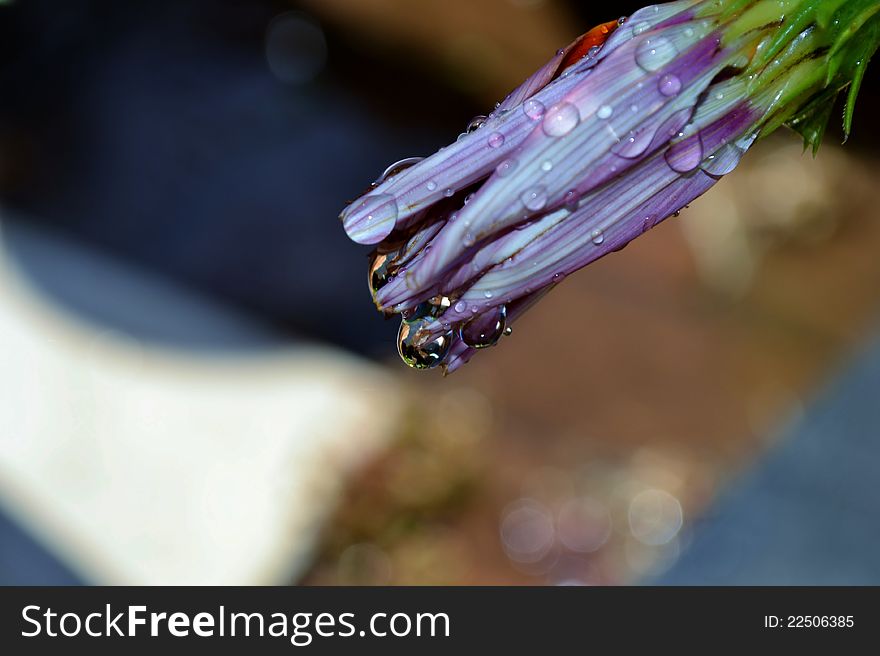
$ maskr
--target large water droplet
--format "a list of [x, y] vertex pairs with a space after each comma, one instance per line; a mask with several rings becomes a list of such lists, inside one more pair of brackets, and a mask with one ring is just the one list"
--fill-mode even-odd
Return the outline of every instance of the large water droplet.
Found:
[[504, 135], [499, 132], [495, 132], [490, 135], [488, 141], [488, 145], [492, 148], [499, 148], [505, 143], [505, 139]]
[[744, 151], [735, 144], [729, 143], [721, 148], [715, 153], [711, 155], [702, 163], [702, 167], [705, 172], [716, 177], [720, 177], [731, 173], [738, 165], [744, 155]]
[[539, 185], [528, 189], [522, 194], [521, 199], [527, 209], [534, 212], [540, 211], [546, 207], [548, 200], [546, 187]]
[[632, 131], [619, 142], [612, 147], [612, 152], [617, 155], [629, 159], [634, 159], [639, 157], [644, 154], [653, 141], [655, 134], [653, 128], [647, 127], [636, 131]]
[[681, 91], [682, 85], [680, 78], [673, 74], [666, 74], [660, 80], [658, 86], [660, 93], [665, 96], [670, 97], [678, 95]]
[[409, 366], [416, 369], [432, 369], [442, 364], [449, 352], [453, 339], [452, 332], [432, 339], [425, 338], [419, 331], [419, 324], [402, 320], [398, 335], [398, 352], [405, 363]]
[[368, 282], [371, 292], [376, 293], [385, 286], [394, 273], [395, 268], [392, 265], [393, 254], [383, 254], [377, 253], [373, 255], [368, 271]]
[[562, 137], [570, 133], [578, 124], [580, 120], [580, 116], [577, 108], [574, 105], [564, 102], [554, 106], [546, 113], [543, 123], [543, 130], [548, 136], [557, 138]]
[[664, 36], [660, 35], [644, 39], [639, 45], [636, 50], [635, 58], [638, 65], [648, 72], [656, 72], [674, 60], [678, 54], [678, 52], [673, 42]]
[[[343, 224], [348, 234], [355, 242], [363, 244], [375, 244], [385, 239], [393, 230], [396, 224], [398, 216], [398, 208], [396, 198], [389, 194], [376, 194], [367, 196], [343, 215]], [[356, 219], [352, 219], [353, 215]]]
[[672, 145], [665, 154], [665, 159], [672, 170], [678, 173], [688, 173], [699, 167], [703, 159], [703, 146], [699, 133]]
[[400, 160], [389, 166], [375, 183], [376, 185], [380, 184], [422, 161], [425, 157], [411, 157]]
[[524, 103], [523, 110], [526, 116], [530, 119], [534, 121], [540, 120], [544, 116], [546, 109], [544, 105], [539, 100], [531, 99]]
[[490, 309], [461, 326], [459, 333], [462, 340], [472, 348], [480, 349], [495, 346], [506, 330], [507, 312], [505, 305]]

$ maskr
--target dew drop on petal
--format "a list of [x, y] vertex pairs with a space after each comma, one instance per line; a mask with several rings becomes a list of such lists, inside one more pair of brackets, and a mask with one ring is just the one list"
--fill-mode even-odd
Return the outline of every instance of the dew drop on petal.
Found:
[[453, 189], [451, 188], [447, 188], [444, 192], [444, 196], [448, 198], [452, 197], [455, 193]]
[[701, 163], [703, 159], [703, 148], [699, 133], [679, 142], [674, 144], [669, 148], [665, 154], [666, 161], [672, 170], [678, 173], [688, 173], [696, 169]]
[[599, 119], [604, 120], [609, 119], [613, 114], [613, 108], [608, 105], [603, 105], [597, 111], [596, 115]]
[[553, 164], [551, 160], [546, 160], [542, 163], [541, 168], [544, 172], [548, 172], [552, 171], [553, 167]]
[[678, 53], [674, 44], [667, 38], [661, 35], [643, 40], [636, 49], [635, 59], [637, 64], [647, 72], [655, 72], [661, 69], [674, 60]]
[[528, 189], [522, 194], [521, 199], [525, 207], [529, 210], [535, 212], [542, 210], [546, 207], [548, 200], [547, 192], [545, 187], [539, 185]]
[[499, 132], [495, 132], [490, 135], [488, 141], [488, 145], [492, 148], [499, 148], [505, 143], [505, 139], [504, 135]]
[[677, 95], [680, 93], [682, 86], [681, 80], [676, 75], [668, 74], [662, 77], [659, 82], [659, 90], [661, 94], [668, 97], [672, 97]]
[[546, 135], [557, 138], [562, 137], [568, 134], [577, 126], [580, 121], [580, 116], [577, 108], [573, 105], [567, 102], [563, 102], [550, 108], [546, 114], [543, 121], [543, 130]]
[[526, 116], [530, 119], [534, 121], [540, 120], [545, 114], [545, 107], [539, 100], [531, 99], [524, 103], [523, 110]]
[[[380, 242], [392, 232], [396, 224], [398, 216], [398, 208], [396, 198], [389, 194], [374, 194], [366, 197], [343, 216], [343, 222], [349, 235], [359, 243], [372, 244]], [[356, 213], [360, 220], [351, 222], [351, 216]]]
[[487, 117], [483, 115], [478, 115], [471, 120], [467, 127], [467, 134], [475, 131], [482, 127], [486, 123]]
[[709, 156], [702, 164], [702, 169], [708, 174], [716, 177], [720, 177], [731, 173], [738, 165], [744, 155], [744, 151], [735, 144], [731, 143], [722, 147], [715, 153]]
[[467, 309], [467, 303], [463, 301], [458, 301], [453, 308], [456, 313], [460, 314], [464, 313]]
[[591, 238], [594, 245], [600, 245], [604, 242], [605, 238], [604, 233], [601, 229], [594, 229], [591, 234]]
[[436, 190], [438, 185], [435, 181], [431, 180], [426, 183], [426, 187], [428, 191], [434, 191]]
[[650, 29], [650, 24], [644, 21], [641, 21], [632, 25], [632, 31], [633, 35], [637, 36], [641, 34]]
[[505, 177], [511, 173], [515, 169], [517, 164], [516, 160], [509, 159], [500, 163], [496, 168], [496, 174], [500, 177]]
[[507, 317], [506, 307], [502, 305], [490, 309], [461, 326], [459, 334], [463, 342], [473, 348], [480, 349], [487, 348], [495, 345], [505, 333]]

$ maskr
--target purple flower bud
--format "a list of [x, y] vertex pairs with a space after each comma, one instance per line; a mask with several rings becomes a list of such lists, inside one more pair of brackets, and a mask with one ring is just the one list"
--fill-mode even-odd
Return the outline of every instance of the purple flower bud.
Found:
[[[450, 373], [509, 332], [511, 324], [542, 295], [568, 275], [628, 243], [684, 207], [733, 170], [758, 136], [775, 127], [786, 97], [823, 89], [809, 57], [821, 44], [810, 26], [791, 36], [779, 60], [758, 70], [750, 68], [763, 46], [778, 44], [782, 23], [751, 26], [748, 11], [731, 9], [729, 1], [686, 0], [643, 9], [618, 25], [600, 27], [562, 50], [495, 109], [453, 144], [422, 160], [407, 160], [391, 168], [367, 195], [350, 204], [340, 215], [346, 232], [357, 243], [378, 245], [370, 270], [370, 287], [378, 308], [402, 316], [398, 350], [407, 363], [418, 368], [443, 367]], [[758, 0], [758, 9], [769, 12], [770, 0]]]

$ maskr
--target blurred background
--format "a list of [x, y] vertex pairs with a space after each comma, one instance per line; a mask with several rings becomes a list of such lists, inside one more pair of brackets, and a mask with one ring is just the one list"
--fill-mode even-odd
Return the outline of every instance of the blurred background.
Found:
[[615, 255], [568, 279], [515, 327], [515, 334], [452, 377], [410, 371], [396, 358], [396, 327], [374, 312], [366, 286], [367, 250], [349, 243], [337, 219], [340, 210], [396, 159], [429, 154], [452, 139], [559, 48], [590, 27], [634, 10], [639, 3], [587, 3], [570, 0], [66, 0], [17, 0], [0, 4], [0, 583], [623, 584], [643, 583], [880, 583], [879, 407], [880, 213], [876, 70], [868, 76], [849, 145], [834, 131], [816, 161], [803, 153], [799, 138], [784, 131], [756, 147], [737, 172], [684, 212]]

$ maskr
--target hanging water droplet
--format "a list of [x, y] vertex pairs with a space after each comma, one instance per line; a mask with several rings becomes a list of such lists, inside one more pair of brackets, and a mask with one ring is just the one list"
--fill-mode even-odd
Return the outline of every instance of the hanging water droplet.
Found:
[[702, 164], [702, 168], [706, 173], [715, 177], [721, 177], [730, 173], [736, 168], [744, 155], [744, 151], [735, 144], [729, 143], [722, 147], [715, 153], [709, 156]]
[[486, 311], [460, 327], [459, 334], [464, 343], [473, 348], [480, 349], [491, 347], [497, 343], [506, 330], [507, 311], [505, 306], [501, 305]]
[[377, 253], [373, 255], [368, 271], [368, 282], [370, 290], [374, 294], [384, 287], [393, 275], [394, 271], [392, 264], [392, 254], [381, 254]]
[[669, 97], [675, 96], [680, 93], [682, 86], [681, 80], [676, 75], [668, 74], [662, 77], [659, 82], [659, 90], [662, 95]]
[[400, 356], [407, 365], [416, 369], [432, 369], [442, 364], [449, 352], [453, 339], [452, 332], [432, 339], [428, 339], [419, 333], [420, 324], [416, 324], [402, 320], [398, 335], [398, 351]]
[[591, 236], [592, 243], [597, 246], [602, 244], [605, 239], [604, 233], [602, 229], [596, 229], [592, 231]]
[[[398, 216], [397, 200], [392, 194], [373, 194], [366, 197], [341, 216], [348, 235], [355, 241], [364, 244], [375, 244], [385, 239], [393, 230], [396, 224]], [[358, 218], [352, 220], [353, 215]]]
[[599, 119], [604, 120], [609, 119], [613, 114], [613, 108], [608, 105], [602, 105], [597, 111], [596, 115]]
[[564, 102], [552, 107], [544, 117], [543, 126], [544, 133], [551, 137], [559, 138], [569, 134], [578, 124], [580, 120], [580, 116], [577, 108], [574, 105]]
[[508, 326], [508, 328], [507, 326], [503, 332], [504, 336], [508, 336], [512, 335], [513, 331], [512, 327]]
[[448, 198], [452, 197], [455, 193], [453, 189], [451, 188], [446, 188], [444, 192], [444, 196]]
[[646, 71], [650, 73], [658, 71], [674, 60], [678, 54], [678, 52], [673, 42], [661, 35], [643, 40], [637, 47], [635, 57], [637, 64]]
[[703, 148], [701, 139], [699, 133], [672, 145], [665, 154], [666, 161], [672, 170], [678, 173], [688, 173], [694, 170], [699, 166], [703, 159]]
[[505, 139], [504, 135], [499, 132], [495, 132], [490, 135], [488, 141], [488, 145], [492, 148], [499, 148], [505, 143]]
[[539, 185], [528, 189], [521, 195], [521, 200], [526, 208], [531, 211], [536, 212], [542, 210], [547, 205], [548, 199], [546, 188], [543, 186]]
[[540, 120], [545, 115], [545, 106], [539, 100], [531, 99], [524, 103], [523, 110], [528, 118], [534, 121]]

